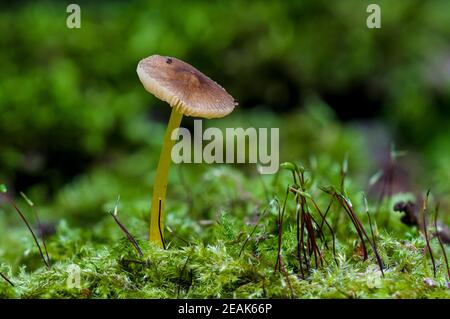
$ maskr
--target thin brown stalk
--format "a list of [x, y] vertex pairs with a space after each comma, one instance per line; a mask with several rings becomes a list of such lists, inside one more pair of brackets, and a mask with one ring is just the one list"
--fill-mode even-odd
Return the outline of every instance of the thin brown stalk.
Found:
[[166, 248], [166, 246], [163, 234], [161, 227], [161, 219], [162, 209], [161, 207], [162, 203], [161, 198], [158, 202], [158, 228], [161, 240], [163, 247], [164, 251]]
[[295, 297], [294, 291], [292, 285], [287, 271], [284, 266], [281, 266], [281, 269], [283, 273], [284, 274], [290, 290], [291, 294], [291, 299], [294, 299]]
[[323, 223], [325, 223], [329, 229], [332, 236], [332, 244], [333, 256], [337, 266], [338, 264], [337, 258], [336, 256], [335, 237], [334, 231], [333, 230], [331, 226], [326, 219], [326, 215], [327, 215], [332, 203], [332, 201], [330, 201], [330, 203], [325, 214], [322, 214], [317, 204], [313, 198], [311, 198], [313, 205], [318, 213], [321, 217], [322, 219], [320, 228], [324, 227], [323, 226]]
[[427, 226], [426, 213], [428, 210], [428, 200], [430, 192], [430, 190], [428, 190], [425, 198], [423, 203], [422, 216], [422, 220], [424, 235], [426, 242], [427, 249], [430, 254], [430, 256], [433, 268], [433, 274], [436, 279], [436, 266], [435, 261], [430, 243], [429, 236], [428, 238]]
[[441, 250], [443, 254], [446, 266], [447, 274], [449, 282], [450, 282], [450, 269], [448, 260], [445, 248], [443, 243], [439, 235], [439, 232], [437, 224], [438, 217], [440, 204], [438, 203], [437, 203], [435, 211], [436, 210], [434, 223], [436, 236], [438, 240]]
[[0, 277], [1, 277], [9, 284], [13, 287], [15, 287], [15, 286], [5, 275], [0, 272]]
[[324, 243], [325, 247], [326, 248], [328, 249], [325, 236], [319, 224], [311, 213], [309, 213], [311, 220], [316, 227], [317, 227], [317, 231], [316, 231], [320, 240]]
[[[296, 209], [296, 226], [297, 246], [297, 258], [299, 262], [299, 267], [302, 279], [306, 278], [305, 277], [305, 274], [303, 268], [302, 252], [303, 242], [303, 215], [300, 214], [300, 209], [298, 206]], [[305, 262], [307, 259], [305, 255], [305, 257]]]
[[301, 221], [300, 230], [301, 228], [300, 237], [300, 246], [303, 253], [303, 257], [305, 261], [306, 267], [306, 272], [309, 273], [310, 271], [310, 265], [311, 267], [310, 259], [308, 259], [308, 255], [310, 254], [311, 249], [309, 240], [307, 240], [306, 245], [306, 250], [305, 247], [305, 242], [304, 235], [306, 231], [307, 233], [307, 228], [306, 223], [307, 225], [305, 208], [302, 204], [301, 207], [301, 213], [300, 218], [301, 216]]
[[282, 264], [281, 250], [282, 242], [283, 222], [283, 220], [285, 212], [286, 205], [289, 193], [289, 190], [287, 190], [282, 209], [281, 209], [279, 204], [278, 206], [278, 219], [277, 223], [278, 229], [278, 243], [277, 258], [275, 267], [274, 272], [281, 270]]
[[[299, 190], [291, 186], [290, 185], [289, 190], [294, 193], [295, 193], [296, 199], [297, 197], [297, 203], [301, 205], [305, 211], [307, 211], [308, 206], [307, 203], [307, 199], [305, 195], [300, 192], [299, 191]], [[322, 230], [323, 222], [322, 220], [322, 225], [319, 225], [312, 215], [310, 215], [311, 220], [312, 220], [317, 227], [318, 229], [317, 231], [320, 236], [322, 241], [325, 242], [325, 246], [326, 245], [325, 238], [325, 237]], [[320, 211], [320, 208], [318, 212], [320, 215], [322, 219], [324, 217], [323, 216]], [[315, 205], [316, 210], [318, 209], [317, 205], [316, 207]], [[310, 199], [313, 201], [312, 196]], [[301, 198], [299, 202], [298, 198]]]
[[[308, 222], [311, 222], [308, 219], [308, 214], [306, 201], [305, 196], [298, 191], [298, 189], [292, 188], [296, 192], [297, 202], [298, 206], [300, 206], [300, 211], [301, 212], [297, 211], [297, 233], [298, 253], [300, 265], [302, 272], [302, 276], [304, 277], [301, 260], [301, 253], [303, 250], [303, 255], [307, 269], [306, 270], [309, 274], [310, 268], [310, 263], [307, 255], [311, 256], [311, 252], [314, 251], [315, 263], [317, 269], [317, 257], [316, 252], [313, 246], [314, 241], [311, 240], [311, 235], [315, 235], [311, 231], [308, 226]], [[297, 169], [296, 172], [299, 179], [300, 189], [304, 192], [306, 191], [304, 170]], [[306, 250], [304, 239], [305, 230], [307, 234]], [[300, 224], [299, 226], [298, 222], [300, 218]], [[298, 231], [300, 225], [300, 232]], [[300, 216], [298, 215], [300, 212]]]
[[306, 215], [305, 213], [306, 228], [308, 232], [308, 239], [310, 250], [310, 257], [313, 253], [316, 267], [316, 269], [320, 266], [321, 262], [321, 254], [319, 249], [317, 245], [316, 238], [315, 236], [313, 227], [310, 214], [308, 212]]
[[[378, 249], [374, 232], [372, 224], [372, 221], [366, 197], [364, 195], [364, 200], [366, 208], [366, 213], [368, 217], [368, 220], [371, 233], [373, 245], [374, 249], [377, 251]], [[382, 271], [383, 273], [383, 270]]]
[[365, 243], [363, 234], [359, 224], [356, 217], [353, 213], [351, 206], [345, 199], [342, 195], [337, 194], [337, 198], [338, 200], [341, 204], [344, 209], [344, 210], [350, 218], [357, 232], [359, 238], [360, 238], [363, 250], [363, 258], [365, 261], [368, 257], [367, 249]]
[[323, 227], [324, 222], [326, 222], [326, 218], [331, 208], [333, 201], [333, 199], [335, 198], [331, 197], [329, 205], [328, 205], [326, 210], [322, 218], [322, 222], [321, 223], [320, 228], [324, 228]]
[[143, 254], [136, 240], [135, 239], [129, 232], [125, 227], [120, 221], [117, 216], [116, 216], [113, 214], [111, 214], [116, 223], [125, 235], [129, 242], [131, 243], [138, 253], [140, 257], [143, 257]]
[[297, 257], [299, 261], [300, 269], [302, 274], [302, 278], [304, 278], [301, 253], [302, 248], [302, 244], [299, 238], [303, 238], [303, 225], [301, 221], [301, 219], [303, 215], [301, 215], [301, 212], [298, 206], [296, 206], [296, 228], [297, 248]]
[[[295, 195], [297, 198], [297, 203], [304, 207], [308, 207], [307, 202], [306, 203], [307, 199], [306, 196], [300, 192], [294, 187], [290, 186], [289, 189], [291, 192], [295, 193]], [[312, 215], [311, 214], [311, 218], [314, 223], [317, 227], [317, 231], [320, 236], [321, 239], [325, 244], [326, 247], [325, 236], [322, 230], [322, 226], [316, 221]], [[322, 215], [319, 210], [319, 213], [322, 218], [323, 217]], [[298, 238], [298, 229], [297, 231], [297, 240]], [[300, 201], [298, 201], [298, 197], [300, 197]]]
[[262, 219], [265, 215], [268, 210], [267, 206], [263, 211], [258, 218], [258, 219], [250, 234], [248, 235], [241, 248], [238, 255], [240, 257], [245, 247], [255, 232], [260, 223]]
[[16, 205], [7, 195], [3, 194], [1, 194], [12, 206], [15, 210], [21, 219], [25, 224], [29, 231], [32, 236], [35, 243], [38, 248], [40, 256], [47, 268], [51, 268], [48, 262], [45, 257], [40, 245], [34, 232], [31, 226], [26, 218], [19, 208]]
[[348, 202], [344, 196], [336, 194], [341, 202], [341, 204], [344, 203], [343, 207], [347, 212], [350, 217], [356, 228], [362, 243], [365, 256], [365, 259], [367, 259], [367, 250], [364, 241], [364, 237], [366, 238], [374, 253], [379, 267], [382, 274], [384, 277], [383, 263], [377, 249], [368, 236], [361, 222], [357, 216], [349, 202]]
[[43, 246], [46, 257], [49, 264], [50, 264], [50, 259], [47, 247], [43, 230], [43, 227], [41, 223], [37, 209], [32, 201], [22, 192], [20, 192], [21, 195], [25, 200], [31, 208], [35, 218], [39, 231], [40, 236]]
[[116, 204], [116, 206], [113, 212], [110, 212], [110, 214], [113, 218], [116, 223], [124, 234], [128, 240], [133, 246], [138, 253], [139, 257], [143, 257], [143, 255], [142, 251], [139, 246], [139, 245], [135, 239], [127, 229], [121, 222], [118, 218], [117, 209], [118, 204]]

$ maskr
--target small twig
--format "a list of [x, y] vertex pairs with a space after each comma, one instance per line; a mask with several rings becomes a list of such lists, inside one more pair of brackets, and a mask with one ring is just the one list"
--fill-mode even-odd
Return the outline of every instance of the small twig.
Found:
[[0, 277], [1, 277], [8, 283], [13, 287], [15, 287], [15, 285], [4, 275], [0, 272]]

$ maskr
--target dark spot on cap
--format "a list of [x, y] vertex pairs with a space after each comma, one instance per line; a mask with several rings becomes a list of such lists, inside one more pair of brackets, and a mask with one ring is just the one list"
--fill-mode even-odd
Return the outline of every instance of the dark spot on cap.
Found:
[[167, 64], [171, 64], [172, 63], [172, 59], [171, 58], [167, 58], [166, 61]]

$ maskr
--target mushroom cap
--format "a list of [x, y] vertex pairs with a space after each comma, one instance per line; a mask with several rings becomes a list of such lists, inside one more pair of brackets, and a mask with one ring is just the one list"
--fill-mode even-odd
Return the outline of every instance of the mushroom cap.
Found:
[[153, 55], [140, 61], [137, 67], [137, 73], [145, 89], [160, 99], [167, 102], [171, 107], [175, 107], [179, 112], [185, 115], [190, 116], [206, 118], [218, 118], [223, 117], [232, 112], [237, 104], [232, 96], [226, 92], [224, 88], [192, 66], [178, 59], [172, 57], [157, 55]]

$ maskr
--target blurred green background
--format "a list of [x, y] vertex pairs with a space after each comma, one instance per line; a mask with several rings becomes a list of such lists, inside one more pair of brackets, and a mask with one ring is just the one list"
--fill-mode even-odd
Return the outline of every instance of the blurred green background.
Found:
[[[169, 112], [168, 106], [154, 98], [144, 90], [134, 71], [139, 60], [154, 53], [178, 57], [195, 66], [225, 87], [241, 104], [228, 118], [207, 122], [210, 126], [281, 127], [281, 160], [308, 160], [314, 156], [329, 157], [339, 162], [349, 153], [353, 169], [360, 168], [367, 178], [386, 163], [391, 142], [409, 151], [402, 165], [411, 186], [399, 185], [407, 190], [431, 188], [444, 195], [450, 190], [450, 1], [376, 1], [381, 7], [382, 29], [368, 29], [366, 25], [368, 1], [355, 0], [332, 2], [323, 0], [285, 1], [157, 1], [77, 1], [81, 8], [81, 29], [67, 29], [66, 1], [21, 1], [0, 6], [0, 182], [6, 183], [13, 194], [21, 190], [29, 191], [38, 202], [52, 200], [61, 189], [77, 183], [92, 183], [97, 195], [105, 191], [105, 198], [114, 199], [110, 194], [125, 193], [136, 185], [136, 192], [149, 200], [153, 174]], [[82, 180], [92, 172], [98, 172], [96, 182]], [[117, 175], [122, 184], [112, 183], [111, 174]], [[79, 200], [89, 202], [92, 189]], [[193, 119], [185, 117], [184, 125], [190, 128]], [[121, 162], [119, 172], [109, 169]]]

